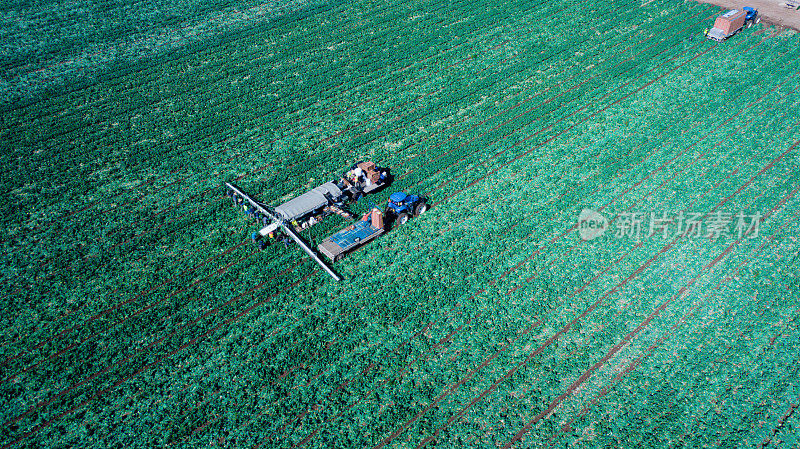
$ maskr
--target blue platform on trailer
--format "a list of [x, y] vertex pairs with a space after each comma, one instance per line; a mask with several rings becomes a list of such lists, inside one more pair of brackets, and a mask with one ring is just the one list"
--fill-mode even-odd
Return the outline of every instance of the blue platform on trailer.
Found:
[[356, 244], [380, 231], [380, 229], [372, 228], [370, 221], [359, 221], [351, 226], [331, 236], [330, 239], [341, 248], [346, 248], [354, 244]]

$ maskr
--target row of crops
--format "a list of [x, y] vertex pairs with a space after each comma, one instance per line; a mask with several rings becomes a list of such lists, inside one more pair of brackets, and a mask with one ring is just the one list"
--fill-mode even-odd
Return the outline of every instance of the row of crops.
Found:
[[[311, 6], [150, 57], [120, 61], [92, 81], [55, 87], [48, 95], [7, 107], [3, 121], [5, 184], [13, 205], [5, 216], [3, 299], [8, 318], [2, 332], [3, 445], [192, 445], [355, 447], [397, 445], [611, 445], [684, 446], [790, 440], [797, 360], [796, 240], [789, 238], [798, 213], [797, 37], [752, 27], [721, 46], [699, 38], [718, 8], [690, 2], [604, 2], [334, 2]], [[273, 204], [303, 192], [360, 159], [373, 159], [396, 173], [395, 186], [369, 200], [380, 203], [395, 189], [423, 193], [435, 203], [432, 210], [335, 265], [347, 281], [334, 285], [294, 248], [272, 247], [261, 253], [244, 241], [252, 227], [221, 195], [220, 183], [234, 180]], [[614, 218], [625, 211], [758, 211], [765, 216], [758, 238], [704, 239], [670, 238], [580, 240], [576, 216], [587, 206]], [[333, 217], [305, 232], [316, 242], [345, 224]], [[217, 9], [253, 7], [222, 2]]]

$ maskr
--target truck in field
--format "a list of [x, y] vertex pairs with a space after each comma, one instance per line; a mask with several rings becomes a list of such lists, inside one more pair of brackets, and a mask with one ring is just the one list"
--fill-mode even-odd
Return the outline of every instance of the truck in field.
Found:
[[745, 7], [740, 10], [730, 10], [719, 16], [716, 20], [713, 27], [705, 36], [709, 39], [721, 42], [737, 33], [743, 28], [746, 23], [751, 23], [757, 19], [758, 11], [751, 7]]

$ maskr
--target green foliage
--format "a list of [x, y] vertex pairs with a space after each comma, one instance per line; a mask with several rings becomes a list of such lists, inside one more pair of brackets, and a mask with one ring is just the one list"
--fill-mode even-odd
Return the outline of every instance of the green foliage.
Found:
[[[372, 447], [389, 438], [388, 445], [449, 447], [504, 445], [525, 428], [520, 446], [700, 446], [795, 442], [798, 362], [796, 241], [791, 235], [798, 205], [797, 106], [797, 35], [783, 34], [765, 39], [758, 25], [719, 45], [700, 38], [718, 9], [694, 2], [419, 1], [291, 2], [281, 6], [225, 1], [163, 5], [156, 3], [55, 6], [51, 23], [27, 9], [19, 15], [58, 39], [28, 42], [24, 30], [8, 28], [14, 47], [3, 67], [8, 95], [0, 124], [7, 207], [3, 219], [3, 307], [0, 411], [6, 417], [0, 442], [21, 447], [290, 446], [305, 440], [308, 447]], [[339, 175], [342, 169], [364, 158], [392, 168], [395, 185], [352, 206], [360, 214], [398, 189], [429, 196], [434, 208], [334, 264], [346, 281], [334, 284], [296, 249], [275, 245], [260, 253], [245, 241], [255, 226], [220, 196], [222, 182], [233, 180], [274, 205]], [[742, 239], [580, 239], [573, 226], [584, 207], [600, 210], [610, 218], [623, 211], [769, 211], [758, 238]], [[344, 226], [339, 217], [330, 217], [303, 234], [314, 243]], [[95, 60], [85, 58], [84, 49], [99, 49]]]

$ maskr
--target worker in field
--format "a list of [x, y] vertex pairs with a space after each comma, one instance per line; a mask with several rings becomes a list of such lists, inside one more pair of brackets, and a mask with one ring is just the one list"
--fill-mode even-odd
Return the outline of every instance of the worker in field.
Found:
[[707, 37], [709, 30], [710, 29], [706, 28], [704, 30], [704, 36], [706, 36]]

